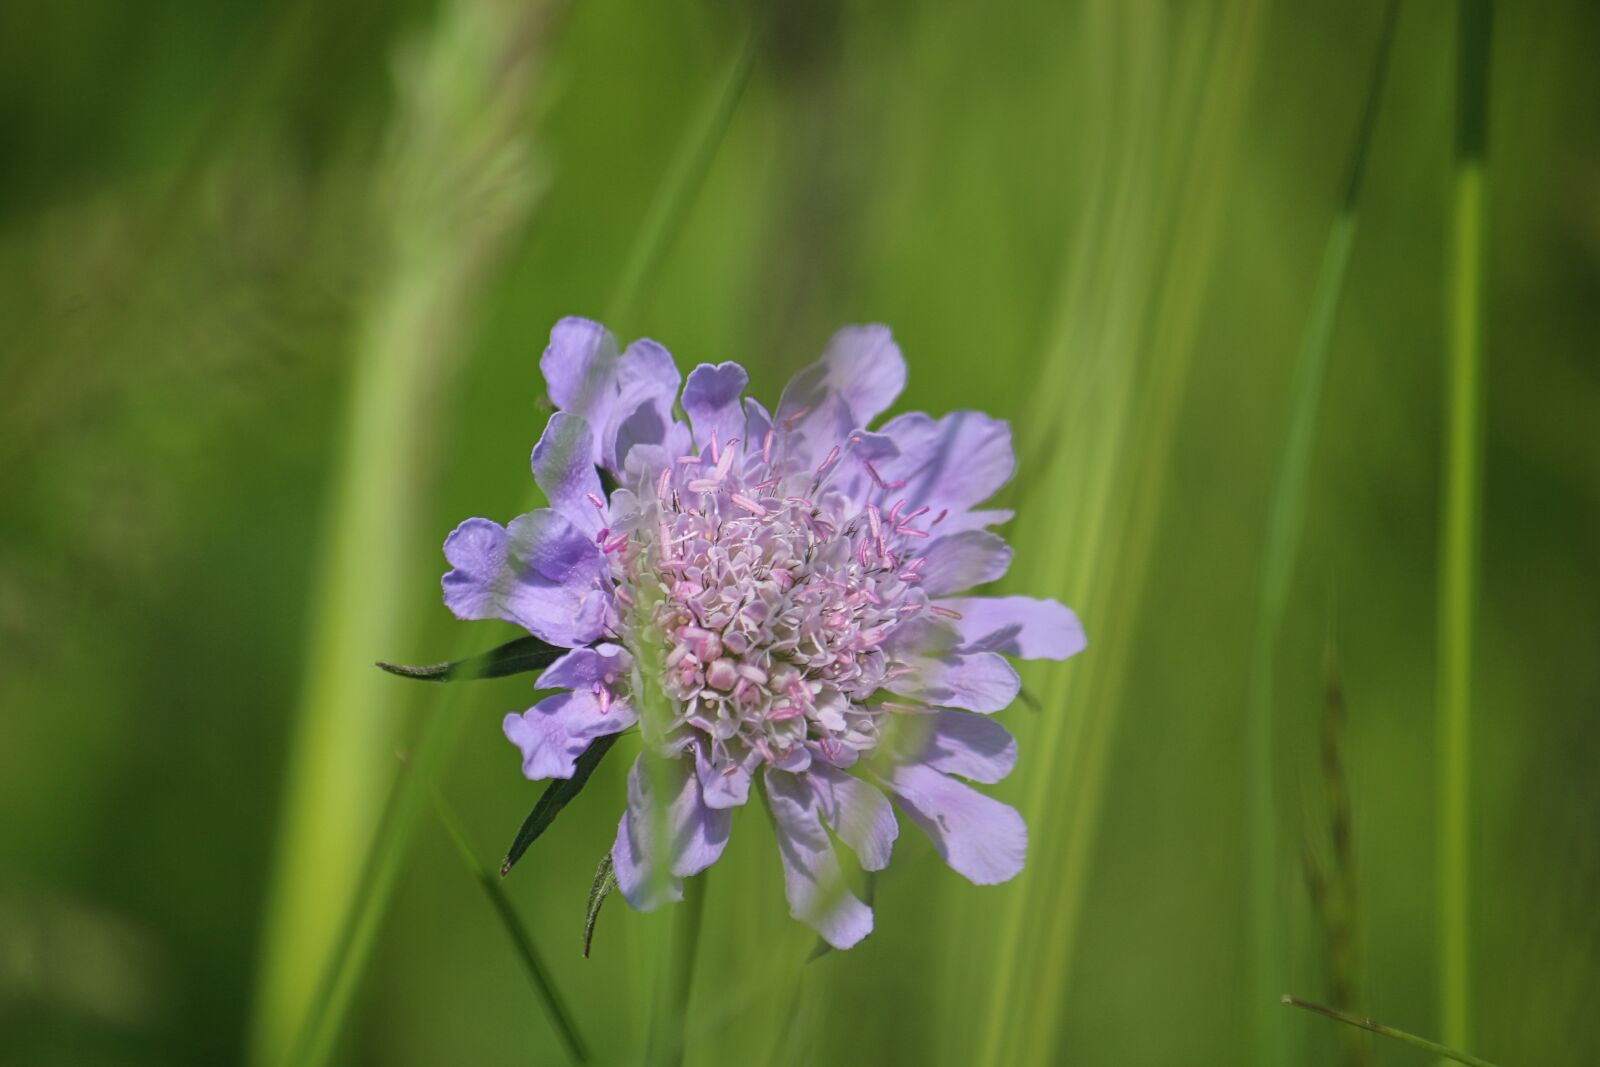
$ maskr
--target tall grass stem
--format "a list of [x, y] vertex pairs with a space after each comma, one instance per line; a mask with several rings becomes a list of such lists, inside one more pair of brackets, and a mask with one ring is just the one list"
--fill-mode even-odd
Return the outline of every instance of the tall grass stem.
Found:
[[1487, 174], [1487, 107], [1492, 9], [1490, 0], [1461, 0], [1459, 7], [1457, 121], [1454, 147], [1452, 240], [1448, 288], [1446, 409], [1440, 535], [1437, 624], [1437, 715], [1439, 832], [1438, 877], [1439, 998], [1444, 1040], [1459, 1045], [1471, 1042], [1470, 840], [1472, 668], [1476, 621], [1482, 466], [1483, 340]]
[[683, 899], [674, 910], [672, 934], [665, 964], [658, 972], [658, 979], [652, 1002], [652, 1018], [645, 1062], [650, 1067], [679, 1067], [684, 1061], [686, 1024], [704, 914], [706, 874], [685, 879]]
[[1280, 856], [1274, 763], [1274, 667], [1304, 522], [1319, 408], [1334, 324], [1354, 242], [1366, 167], [1389, 62], [1400, 3], [1389, 0], [1339, 204], [1326, 241], [1306, 323], [1297, 352], [1286, 433], [1268, 504], [1248, 693], [1247, 728], [1247, 787], [1249, 847], [1249, 945], [1251, 1005], [1256, 1062], [1275, 1063], [1284, 1060], [1281, 1018], [1271, 1002], [1286, 973], [1283, 907], [1279, 892]]
[[1465, 1064], [1469, 1067], [1496, 1067], [1493, 1063], [1473, 1055], [1369, 1019], [1284, 994], [1280, 999], [1283, 1004], [1301, 1009], [1402, 1042], [1450, 1061]]

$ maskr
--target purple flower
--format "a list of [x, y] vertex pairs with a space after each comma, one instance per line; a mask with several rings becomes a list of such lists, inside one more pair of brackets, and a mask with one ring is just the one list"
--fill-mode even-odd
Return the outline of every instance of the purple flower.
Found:
[[872, 913], [844, 884], [829, 829], [872, 871], [886, 867], [898, 832], [895, 807], [926, 833], [949, 865], [978, 885], [1008, 881], [1025, 863], [1026, 827], [1017, 812], [966, 784], [999, 782], [1016, 763], [1016, 742], [992, 717], [1018, 695], [1019, 679], [1006, 657], [1064, 659], [1086, 646], [1073, 612], [1050, 599], [958, 595], [1004, 574], [1012, 551], [989, 527], [1012, 515], [979, 507], [1011, 477], [1015, 461], [1008, 424], [976, 412], [901, 415], [868, 429], [905, 386], [906, 366], [887, 328], [870, 326], [841, 329], [821, 359], [791, 381], [774, 414], [743, 394], [748, 375], [736, 363], [702, 364], [684, 382], [665, 348], [643, 339], [622, 352], [601, 325], [569, 317], [556, 325], [541, 364], [556, 411], [533, 452], [533, 474], [551, 505], [501, 525], [471, 518], [446, 539], [445, 603], [462, 619], [503, 618], [570, 650], [542, 674], [539, 687], [563, 691], [504, 721], [529, 778], [568, 777], [592, 740], [640, 724], [645, 746], [629, 777], [628, 801], [611, 854], [620, 889], [636, 909], [681, 897], [681, 880], [715, 863], [729, 838], [732, 810], [746, 803], [758, 775], [776, 827], [791, 912], [843, 949], [872, 931]]

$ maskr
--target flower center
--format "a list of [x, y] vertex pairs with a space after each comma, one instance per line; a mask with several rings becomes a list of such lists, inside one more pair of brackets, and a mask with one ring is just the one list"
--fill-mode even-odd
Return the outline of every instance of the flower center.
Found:
[[[759, 448], [739, 448], [737, 439], [719, 446], [714, 437], [702, 455], [680, 457], [660, 478], [641, 505], [641, 522], [632, 535], [606, 541], [623, 602], [631, 605], [642, 646], [662, 648], [659, 678], [674, 708], [668, 741], [706, 737], [714, 764], [743, 763], [753, 756], [784, 767], [806, 762], [813, 748], [831, 763], [847, 762], [877, 745], [882, 707], [867, 700], [901, 671], [882, 644], [903, 621], [930, 608], [918, 585], [924, 560], [914, 552], [929, 534], [913, 524], [927, 509], [906, 513], [906, 502], [863, 504], [829, 487], [830, 479], [847, 463], [852, 442], [833, 450], [814, 471], [775, 454], [775, 435], [769, 431]], [[898, 485], [884, 483], [868, 463], [858, 465], [875, 484], [868, 497], [887, 498]]]

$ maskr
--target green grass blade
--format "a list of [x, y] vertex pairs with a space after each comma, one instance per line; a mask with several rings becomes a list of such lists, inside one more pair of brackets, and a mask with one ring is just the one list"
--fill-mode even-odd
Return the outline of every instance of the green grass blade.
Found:
[[430, 787], [435, 811], [457, 849], [469, 871], [488, 897], [514, 946], [545, 1011], [573, 1062], [583, 1064], [588, 1062], [588, 1055], [577, 1028], [536, 948], [531, 935], [510, 901], [499, 878], [479, 861], [472, 850], [459, 820], [437, 789]]
[[1470, 1067], [1496, 1067], [1493, 1063], [1478, 1057], [1372, 1020], [1284, 994], [1281, 999], [1283, 1004], [1303, 1009], [1354, 1027], [1360, 1028], [1401, 1042], [1421, 1050]]
[[[996, 1065], [1061, 1059], [1062, 1028], [1037, 1021], [1056, 1018], [1069, 995], [1111, 757], [1123, 710], [1121, 692], [1132, 664], [1132, 643], [1164, 497], [1169, 458], [1218, 228], [1256, 59], [1264, 8], [1241, 3], [1206, 16], [1216, 45], [1199, 58], [1188, 35], [1174, 62], [1162, 54], [1173, 34], [1156, 9], [1106, 4], [1088, 9], [1115, 39], [1124, 33], [1130, 54], [1109, 66], [1128, 82], [1107, 93], [1113, 107], [1126, 107], [1126, 119], [1112, 114], [1105, 230], [1096, 232], [1096, 247], [1067, 260], [1091, 264], [1080, 291], [1069, 276], [1056, 340], [1036, 391], [1039, 424], [1068, 428], [1053, 456], [1069, 458], [1029, 473], [1058, 487], [1018, 531], [1019, 558], [1036, 558], [1031, 585], [1074, 603], [1097, 650], [1068, 663], [1045, 700], [1057, 713], [1042, 716], [1030, 749], [1050, 773], [1033, 775], [1020, 807], [1030, 826], [1030, 859], [999, 918], [995, 970], [976, 1061]], [[1160, 135], [1169, 123], [1179, 134], [1165, 150]], [[1131, 352], [1150, 352], [1147, 361], [1128, 358]]]
[[[263, 1067], [282, 1065], [297, 1039], [314, 1059], [331, 1055], [340, 1017], [358, 974], [340, 961], [347, 949], [361, 959], [379, 923], [365, 902], [385, 895], [398, 861], [389, 840], [405, 836], [418, 806], [406, 786], [365, 871], [354, 862], [378, 829], [386, 759], [407, 701], [366, 664], [404, 639], [412, 620], [394, 576], [418, 541], [425, 471], [437, 443], [437, 385], [451, 378], [476, 322], [481, 299], [543, 185], [527, 129], [551, 6], [501, 3], [445, 3], [434, 25], [402, 55], [397, 102], [384, 149], [371, 170], [370, 194], [383, 225], [373, 250], [383, 258], [358, 316], [344, 443], [328, 519], [328, 548], [291, 755], [254, 1009], [249, 1057]], [[430, 769], [451, 717], [435, 717], [418, 761]], [[315, 990], [327, 990], [328, 1001], [308, 1000]]]
[[[404, 710], [385, 681], [364, 665], [402, 641], [414, 619], [394, 577], [419, 539], [425, 471], [438, 442], [435, 395], [458, 365], [478, 316], [481, 298], [542, 186], [527, 130], [548, 8], [502, 2], [445, 4], [434, 27], [403, 55], [398, 97], [385, 148], [372, 169], [370, 194], [382, 223], [373, 251], [382, 261], [358, 313], [345, 426], [306, 661], [306, 676], [293, 733], [252, 1023], [249, 1057], [263, 1067], [278, 1067], [320, 1006], [307, 1000], [316, 988], [345, 989], [347, 978], [323, 979], [337, 945], [361, 945], [372, 935], [360, 901], [367, 888], [379, 892], [387, 867], [365, 872], [354, 863], [374, 834], [386, 783], [386, 762]], [[409, 803], [402, 800], [388, 826], [405, 825]]]
[[605, 322], [615, 330], [623, 330], [637, 312], [650, 279], [655, 276], [693, 202], [733, 116], [753, 68], [759, 37], [757, 30], [748, 32], [675, 154], [643, 222], [605, 311]]
[[686, 1050], [685, 1027], [704, 913], [706, 875], [702, 873], [684, 880], [683, 899], [676, 907], [670, 945], [664, 965], [658, 974], [653, 998], [649, 1042], [644, 1062], [651, 1067], [681, 1067]]
[[1270, 1002], [1285, 973], [1282, 905], [1278, 893], [1280, 855], [1274, 781], [1274, 665], [1303, 525], [1320, 400], [1333, 326], [1353, 247], [1365, 170], [1387, 73], [1399, 6], [1398, 0], [1391, 0], [1386, 11], [1340, 206], [1329, 233], [1297, 357], [1286, 436], [1269, 501], [1250, 676], [1247, 742], [1250, 858], [1250, 946], [1251, 1004], [1257, 1063], [1278, 1063], [1284, 1059], [1280, 1017]]
[[1483, 320], [1485, 260], [1488, 74], [1492, 10], [1489, 0], [1461, 0], [1458, 33], [1458, 100], [1454, 155], [1452, 243], [1449, 280], [1447, 389], [1439, 556], [1437, 693], [1440, 830], [1438, 840], [1439, 990], [1444, 1039], [1458, 1045], [1470, 1042], [1471, 980], [1470, 923], [1470, 729], [1481, 493]]
[[342, 927], [286, 1062], [297, 1064], [323, 1064], [330, 1061], [359, 984], [363, 964], [370, 954], [406, 855], [406, 850], [421, 810], [423, 795], [417, 783], [432, 780], [459, 736], [463, 720], [451, 705], [432, 718], [407, 768], [397, 770], [389, 807], [374, 833], [350, 914]]

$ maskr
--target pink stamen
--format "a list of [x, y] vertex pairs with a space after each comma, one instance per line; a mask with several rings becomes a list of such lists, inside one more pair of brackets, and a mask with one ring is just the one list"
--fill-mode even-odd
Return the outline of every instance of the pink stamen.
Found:
[[827, 472], [837, 460], [841, 451], [838, 446], [834, 446], [827, 455], [817, 469], [816, 474], [820, 476]]
[[594, 493], [587, 493], [586, 498], [599, 510], [603, 512], [606, 507], [605, 501], [598, 495]]
[[770, 427], [764, 437], [762, 448], [762, 458], [764, 464], [770, 464], [771, 460], [772, 449], [775, 437], [775, 433]]
[[720, 483], [713, 479], [692, 479], [687, 483], [686, 487], [690, 493], [716, 493], [720, 487]]
[[962, 618], [962, 614], [958, 611], [937, 605], [929, 605], [929, 610], [934, 614], [947, 618], [958, 620]]
[[903, 524], [895, 528], [895, 532], [908, 536], [919, 538], [927, 538], [931, 535], [926, 531]]
[[715, 429], [710, 432], [709, 447], [709, 453], [713, 464], [717, 463], [719, 455], [718, 439]]
[[785, 418], [783, 425], [785, 430], [792, 430], [796, 424], [812, 410], [811, 406], [807, 406]]
[[768, 514], [766, 509], [754, 500], [740, 493], [733, 493], [730, 498], [731, 502], [758, 517], [764, 517]]

